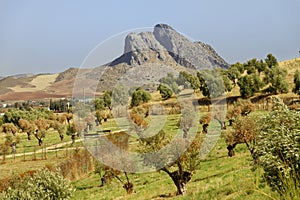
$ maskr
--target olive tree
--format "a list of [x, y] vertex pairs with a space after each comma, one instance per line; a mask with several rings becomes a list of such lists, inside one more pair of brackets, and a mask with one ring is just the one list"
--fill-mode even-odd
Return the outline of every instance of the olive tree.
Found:
[[250, 100], [237, 100], [239, 101], [235, 102], [234, 101], [233, 108], [229, 109], [226, 116], [229, 121], [229, 125], [231, 126], [236, 119], [241, 116], [246, 116], [251, 113], [254, 109], [254, 104], [252, 104]]
[[36, 127], [34, 123], [30, 121], [24, 119], [20, 119], [18, 122], [19, 126], [22, 130], [22, 131], [27, 133], [27, 139], [30, 140], [31, 140], [31, 136], [34, 132], [36, 129]]
[[38, 119], [34, 121], [35, 124], [37, 128], [35, 132], [34, 133], [35, 138], [39, 141], [38, 142], [39, 146], [42, 146], [44, 138], [45, 138], [47, 130], [51, 127], [51, 122], [49, 120], [42, 118], [40, 119]]
[[160, 84], [157, 89], [161, 95], [162, 99], [165, 100], [166, 100], [172, 97], [173, 93], [173, 92], [168, 86], [161, 84]]
[[0, 132], [2, 132], [8, 134], [10, 133], [14, 135], [18, 132], [18, 128], [12, 123], [5, 123], [3, 124], [2, 124], [0, 128]]
[[147, 103], [151, 98], [151, 95], [147, 92], [141, 87], [139, 87], [133, 91], [131, 101], [131, 107], [134, 107], [139, 105], [143, 103]]
[[52, 124], [52, 128], [58, 132], [61, 142], [62, 140], [63, 142], [64, 136], [65, 135], [67, 130], [67, 126], [58, 121], [54, 121]]
[[256, 122], [253, 117], [249, 116], [242, 117], [240, 116], [234, 121], [233, 125], [233, 129], [226, 131], [225, 135], [225, 139], [227, 144], [228, 154], [231, 157], [235, 155], [235, 151], [234, 150], [237, 144], [246, 144], [247, 147], [252, 157], [254, 155], [255, 145], [254, 147], [256, 135], [259, 133], [259, 128]]
[[168, 86], [169, 89], [176, 94], [179, 93], [179, 90], [176, 78], [174, 76], [172, 73], [168, 73], [167, 76], [160, 79], [159, 82], [164, 85]]
[[263, 85], [263, 82], [262, 82], [257, 74], [253, 73], [254, 74], [247, 75], [240, 77], [237, 83], [240, 88], [240, 93], [242, 98], [248, 98], [252, 96], [257, 92], [259, 92]]
[[[103, 162], [96, 161], [95, 169], [95, 173], [100, 175], [101, 179], [101, 183], [100, 187], [104, 186], [109, 183], [114, 178], [118, 180], [126, 191], [128, 195], [129, 194], [133, 193], [134, 184], [130, 179], [127, 170], [134, 171], [135, 167], [129, 160], [127, 154], [125, 153], [128, 149], [129, 135], [123, 131], [117, 132], [111, 133], [106, 135], [104, 140], [102, 139], [98, 140], [97, 145], [97, 151], [102, 151], [97, 153], [97, 158]], [[107, 165], [104, 163], [110, 163]]]
[[286, 80], [287, 71], [286, 69], [282, 69], [277, 66], [275, 66], [271, 68], [267, 68], [264, 73], [265, 73], [264, 80], [265, 84], [269, 85], [265, 91], [269, 93], [274, 94], [287, 93], [289, 88], [289, 85]]
[[[199, 156], [199, 152], [202, 141], [200, 134], [197, 134], [191, 142], [191, 137], [184, 138], [177, 137], [174, 142], [176, 144], [171, 146], [167, 151], [158, 151], [162, 148], [169, 144], [170, 139], [162, 129], [159, 133], [152, 137], [147, 139], [147, 143], [141, 143], [139, 148], [142, 153], [143, 159], [145, 164], [149, 166], [153, 167], [158, 171], [162, 171], [168, 174], [172, 180], [177, 189], [177, 194], [182, 195], [186, 194], [187, 190], [187, 183], [191, 180], [193, 173], [199, 165], [200, 161]], [[178, 158], [172, 162], [167, 161], [174, 157]], [[157, 152], [159, 153], [152, 153]]]
[[200, 86], [199, 88], [202, 92], [203, 96], [205, 96], [209, 98], [216, 98], [221, 96], [226, 91], [231, 89], [227, 88], [226, 88], [224, 83], [223, 76], [216, 70], [202, 70], [197, 72], [197, 76], [199, 80], [200, 84]]
[[[195, 124], [195, 119], [194, 115], [192, 111], [185, 110], [182, 114], [180, 121], [178, 125], [182, 131], [184, 135], [173, 138], [172, 142], [170, 136], [171, 135], [167, 135], [164, 130], [157, 131], [159, 132], [153, 136], [146, 138], [141, 137], [139, 141], [139, 151], [144, 163], [148, 166], [157, 170], [165, 172], [172, 180], [177, 189], [177, 194], [182, 195], [186, 194], [187, 190], [187, 183], [190, 181], [194, 171], [196, 170], [200, 162], [199, 152], [202, 141], [202, 137], [198, 134], [194, 135], [189, 131], [192, 125]], [[137, 122], [143, 126], [147, 126], [147, 123], [142, 123], [148, 117], [143, 117], [141, 116]], [[159, 151], [164, 147], [169, 146], [163, 151]], [[169, 145], [171, 141], [173, 144]]]

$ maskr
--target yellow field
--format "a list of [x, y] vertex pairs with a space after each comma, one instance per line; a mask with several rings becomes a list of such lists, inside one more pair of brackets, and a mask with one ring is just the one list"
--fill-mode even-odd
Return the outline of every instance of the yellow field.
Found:
[[25, 87], [23, 86], [19, 86], [19, 85], [14, 87], [8, 88], [16, 92], [32, 92], [41, 91], [47, 88], [47, 87], [51, 86], [52, 83], [55, 82], [56, 78], [57, 78], [58, 74], [51, 74], [49, 75], [40, 75], [36, 77], [30, 82], [29, 83], [30, 86]]

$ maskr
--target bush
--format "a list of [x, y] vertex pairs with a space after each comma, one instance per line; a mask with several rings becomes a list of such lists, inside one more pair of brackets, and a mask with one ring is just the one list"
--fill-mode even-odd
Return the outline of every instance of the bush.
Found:
[[164, 85], [160, 84], [157, 89], [160, 93], [163, 100], [167, 100], [167, 99], [171, 98], [171, 97], [173, 93], [173, 91], [168, 87]]
[[0, 194], [0, 199], [25, 199], [35, 200], [45, 199], [43, 200], [50, 199], [70, 199], [73, 194], [75, 190], [70, 183], [66, 180], [57, 172], [52, 172], [47, 169], [42, 170], [38, 171], [32, 176], [28, 175], [22, 178], [17, 176], [14, 183], [4, 192]]
[[264, 178], [271, 187], [282, 195], [284, 199], [299, 199], [300, 195], [299, 186], [300, 188], [300, 113], [296, 111], [292, 111], [278, 98], [274, 98], [274, 110], [261, 120], [261, 130], [256, 139], [256, 150], [255, 155], [256, 159], [256, 163], [264, 169]]
[[150, 93], [146, 92], [143, 88], [140, 87], [138, 88], [132, 93], [131, 106], [132, 107], [138, 106], [143, 103], [147, 103], [151, 98], [151, 97]]

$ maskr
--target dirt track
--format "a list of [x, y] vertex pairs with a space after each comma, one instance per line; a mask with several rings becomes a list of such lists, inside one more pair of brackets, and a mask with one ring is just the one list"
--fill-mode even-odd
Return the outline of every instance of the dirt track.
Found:
[[[57, 151], [61, 151], [65, 149], [58, 149], [61, 147], [68, 145], [72, 143], [72, 141], [67, 141], [69, 142], [65, 142], [49, 146], [44, 149], [40, 149], [35, 152], [18, 153], [14, 154], [7, 155], [6, 158], [18, 157], [20, 156], [29, 155], [33, 155], [34, 153], [39, 154], [37, 153], [41, 153], [46, 150], [46, 152]], [[82, 139], [77, 139], [79, 140], [75, 140], [75, 144], [76, 143], [84, 140]], [[75, 148], [77, 147], [73, 147], [71, 148]]]

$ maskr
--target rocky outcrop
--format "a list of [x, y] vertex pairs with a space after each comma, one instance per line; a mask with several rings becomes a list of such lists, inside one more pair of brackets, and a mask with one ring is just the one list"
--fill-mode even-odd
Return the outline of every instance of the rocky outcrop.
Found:
[[156, 40], [152, 32], [143, 32], [139, 33], [130, 33], [125, 39], [125, 41], [124, 54], [120, 57], [115, 60], [109, 65], [113, 66], [122, 63], [126, 63], [129, 65], [141, 65], [146, 62], [149, 62], [166, 61], [166, 58], [170, 56], [169, 55], [165, 48]]
[[126, 63], [129, 65], [141, 65], [148, 62], [163, 62], [167, 64], [174, 62], [185, 67], [197, 70], [202, 69], [209, 69], [217, 67], [228, 68], [228, 64], [220, 57], [212, 47], [201, 42], [192, 42], [168, 25], [164, 24], [159, 24], [154, 27], [154, 32], [129, 33], [125, 40], [124, 54], [110, 63], [111, 67], [122, 63]]

